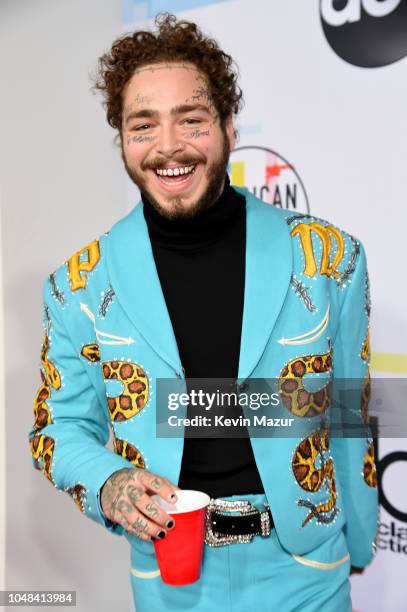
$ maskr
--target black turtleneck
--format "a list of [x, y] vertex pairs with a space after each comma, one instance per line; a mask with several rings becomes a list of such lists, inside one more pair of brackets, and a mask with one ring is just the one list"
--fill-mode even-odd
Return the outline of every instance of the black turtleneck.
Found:
[[[181, 361], [187, 378], [237, 378], [238, 372], [244, 297], [246, 234], [246, 219], [245, 198], [232, 188], [226, 175], [225, 187], [221, 196], [210, 208], [190, 219], [170, 220], [160, 215], [143, 195], [143, 212], [147, 224], [158, 274], [177, 342]], [[179, 484], [181, 488], [203, 490], [214, 498], [246, 493], [260, 493], [264, 491], [257, 468], [249, 438], [191, 438], [186, 435]]]

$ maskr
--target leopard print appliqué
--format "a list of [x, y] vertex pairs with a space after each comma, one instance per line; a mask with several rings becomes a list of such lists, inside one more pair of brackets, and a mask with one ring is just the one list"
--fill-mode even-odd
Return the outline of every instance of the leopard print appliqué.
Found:
[[100, 361], [100, 350], [98, 344], [94, 343], [92, 344], [84, 345], [81, 351], [81, 355], [87, 359], [89, 361], [93, 363]]
[[42, 371], [40, 373], [41, 375], [42, 383], [35, 397], [34, 402], [34, 429], [38, 430], [43, 428], [52, 423], [51, 414], [48, 405], [46, 401], [50, 398], [51, 394], [50, 388], [46, 379]]
[[104, 378], [107, 380], [117, 380], [123, 383], [124, 387], [123, 393], [115, 397], [108, 397], [107, 401], [112, 421], [124, 421], [129, 419], [138, 414], [144, 408], [147, 403], [149, 395], [149, 385], [147, 376], [142, 367], [137, 364], [124, 361], [110, 361], [101, 363]]
[[53, 438], [40, 433], [36, 433], [30, 443], [32, 455], [35, 463], [35, 468], [43, 471], [45, 475], [52, 484], [54, 484], [52, 477], [52, 461], [55, 443]]
[[[331, 497], [325, 502], [317, 505], [308, 500], [300, 499], [297, 504], [311, 510], [302, 523], [303, 528], [311, 519], [316, 518], [317, 522], [326, 524], [332, 522], [337, 514], [338, 510], [335, 506], [337, 497], [333, 461], [331, 457], [326, 458], [326, 454], [329, 449], [329, 438], [327, 430], [323, 429], [315, 432], [308, 437], [302, 440], [295, 450], [292, 462], [292, 469], [296, 480], [301, 487], [306, 491], [313, 493], [318, 492], [325, 482]], [[316, 463], [318, 458], [320, 459], [320, 467], [317, 467]]]
[[66, 491], [73, 499], [79, 509], [83, 514], [85, 511], [85, 505], [87, 502], [86, 488], [82, 485], [78, 484], [73, 487], [66, 489]]
[[299, 417], [312, 417], [324, 413], [330, 404], [330, 382], [320, 390], [313, 392], [307, 391], [304, 387], [302, 379], [306, 374], [317, 373], [325, 373], [331, 371], [332, 367], [332, 362], [331, 353], [329, 352], [319, 355], [309, 355], [295, 358], [285, 365], [281, 371], [279, 379], [279, 394], [286, 408], [295, 415]]
[[41, 354], [41, 363], [44, 369], [44, 372], [40, 371], [42, 383], [35, 397], [33, 410], [34, 412], [34, 429], [39, 430], [52, 423], [52, 420], [50, 410], [47, 401], [51, 396], [51, 386], [57, 391], [61, 388], [61, 376], [57, 368], [48, 358], [49, 344], [49, 340], [48, 333], [46, 333], [42, 347]]
[[41, 352], [41, 362], [44, 368], [46, 378], [50, 386], [52, 386], [55, 390], [59, 390], [61, 387], [61, 377], [59, 372], [53, 363], [48, 359], [49, 343], [49, 337], [47, 332], [45, 335], [43, 344]]
[[363, 345], [361, 351], [361, 356], [362, 360], [367, 361], [371, 360], [370, 359], [370, 336], [368, 331], [367, 334], [364, 340]]
[[131, 444], [127, 441], [114, 437], [113, 443], [114, 447], [114, 452], [120, 455], [126, 459], [136, 467], [145, 469], [145, 462], [141, 454], [136, 447]]
[[364, 456], [363, 475], [365, 481], [367, 485], [374, 488], [377, 487], [377, 475], [375, 461], [375, 457], [374, 446], [373, 441], [368, 444], [366, 452]]

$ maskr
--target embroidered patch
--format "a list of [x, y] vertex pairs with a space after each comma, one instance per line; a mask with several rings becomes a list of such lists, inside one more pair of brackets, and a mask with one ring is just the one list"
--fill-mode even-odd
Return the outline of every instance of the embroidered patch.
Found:
[[99, 344], [111, 345], [132, 344], [135, 342], [131, 337], [123, 337], [110, 333], [104, 332], [96, 328], [96, 317], [86, 304], [80, 303], [81, 311], [85, 313], [88, 318], [93, 322], [96, 335]]
[[51, 397], [51, 393], [50, 388], [44, 374], [40, 371], [42, 383], [35, 397], [34, 402], [34, 429], [37, 430], [43, 429], [43, 428], [52, 423], [51, 413], [50, 412], [49, 407], [46, 401]]
[[85, 511], [85, 506], [87, 503], [87, 494], [86, 489], [82, 484], [78, 484], [73, 487], [68, 488], [64, 490], [73, 498], [73, 500], [81, 512], [84, 513]]
[[61, 387], [61, 376], [58, 370], [53, 363], [48, 357], [48, 353], [50, 346], [48, 333], [46, 331], [43, 343], [41, 353], [41, 362], [44, 368], [45, 374], [46, 379], [49, 385], [53, 387], [55, 390], [59, 390]]
[[318, 339], [323, 334], [327, 327], [329, 322], [330, 311], [330, 307], [329, 303], [326, 312], [323, 318], [318, 325], [314, 328], [308, 331], [303, 334], [299, 335], [289, 338], [281, 338], [278, 342], [283, 345], [302, 345], [311, 343]]
[[49, 280], [51, 288], [51, 293], [56, 300], [63, 306], [65, 305], [65, 297], [63, 292], [58, 288], [56, 280], [56, 275], [57, 274], [53, 273], [49, 276]]
[[361, 356], [362, 360], [369, 362], [370, 358], [370, 335], [368, 330], [364, 340], [361, 351]]
[[287, 224], [290, 225], [295, 221], [300, 220], [304, 218], [308, 218], [308, 219], [312, 218], [316, 218], [315, 217], [309, 214], [301, 213], [303, 214], [298, 214], [291, 216], [287, 218], [286, 219]]
[[99, 313], [101, 317], [105, 317], [106, 315], [107, 310], [109, 306], [113, 301], [115, 296], [115, 292], [113, 288], [111, 287], [105, 292], [107, 293], [102, 294], [103, 296], [102, 302], [99, 308]]
[[55, 484], [52, 478], [52, 462], [55, 443], [53, 438], [36, 432], [30, 443], [31, 451], [35, 464], [35, 468], [43, 471], [48, 480], [53, 484]]
[[94, 343], [84, 345], [81, 350], [81, 355], [87, 359], [89, 361], [93, 363], [100, 361], [100, 350], [98, 344]]
[[332, 368], [332, 360], [331, 353], [329, 352], [319, 355], [308, 355], [294, 358], [285, 365], [281, 370], [278, 383], [280, 396], [285, 407], [296, 416], [301, 417], [313, 417], [324, 413], [330, 405], [331, 393], [331, 386], [330, 381], [322, 388], [315, 392], [311, 392], [305, 389], [303, 382], [303, 377], [307, 374], [314, 374], [331, 372]]
[[126, 459], [136, 467], [145, 469], [145, 462], [141, 454], [137, 448], [125, 440], [114, 437], [113, 442], [114, 452]]
[[100, 259], [100, 250], [99, 243], [96, 239], [86, 247], [74, 254], [67, 262], [68, 270], [68, 276], [71, 286], [71, 291], [76, 291], [80, 289], [85, 289], [87, 284], [87, 274], [95, 268]]
[[353, 273], [356, 267], [357, 259], [359, 255], [360, 251], [360, 243], [353, 236], [349, 236], [350, 240], [352, 241], [353, 247], [352, 253], [348, 264], [341, 277], [336, 280], [340, 286], [344, 286], [349, 279]]
[[48, 353], [50, 347], [49, 332], [51, 325], [51, 321], [47, 305], [44, 305], [44, 311], [47, 325], [41, 352], [41, 361], [44, 371], [40, 370], [41, 380], [41, 384], [34, 399], [34, 404], [33, 408], [34, 414], [34, 430], [40, 430], [52, 423], [51, 411], [47, 402], [51, 397], [51, 387], [57, 391], [61, 388], [62, 384], [60, 372], [49, 358]]
[[365, 282], [364, 302], [364, 306], [366, 314], [368, 318], [369, 319], [371, 311], [371, 304], [370, 289], [370, 285], [369, 276], [367, 272], [366, 271]]
[[373, 488], [377, 487], [377, 474], [375, 460], [374, 445], [373, 441], [367, 441], [367, 448], [366, 452], [364, 456], [363, 467], [363, 474], [364, 480], [368, 486]]
[[[330, 496], [326, 502], [315, 504], [308, 499], [302, 499], [298, 500], [297, 504], [310, 510], [309, 514], [305, 518], [302, 523], [303, 528], [311, 519], [316, 518], [317, 523], [329, 523], [334, 520], [338, 512], [336, 505], [337, 496], [333, 461], [332, 457], [327, 456], [329, 449], [329, 437], [326, 428], [315, 432], [300, 442], [295, 451], [292, 461], [292, 469], [297, 483], [306, 491], [313, 493], [318, 492], [325, 482]], [[320, 468], [315, 464], [319, 458]]]
[[147, 376], [142, 367], [137, 364], [124, 361], [101, 362], [103, 375], [106, 380], [117, 380], [124, 384], [124, 390], [119, 396], [107, 398], [108, 407], [112, 421], [124, 421], [129, 419], [138, 414], [144, 408], [148, 401], [149, 393], [149, 384]]
[[[305, 266], [303, 272], [306, 276], [313, 277], [317, 271], [317, 267], [312, 236], [314, 234], [319, 237], [322, 247], [322, 252], [319, 271], [321, 275], [325, 275], [337, 279], [342, 273], [337, 269], [344, 256], [345, 250], [345, 244], [344, 237], [338, 229], [330, 225], [325, 226], [317, 222], [310, 223], [301, 223], [295, 226], [291, 231], [292, 236], [299, 236], [301, 246], [303, 250], [305, 258]], [[331, 263], [331, 252], [336, 245], [336, 252]]]
[[311, 312], [315, 312], [317, 309], [311, 298], [309, 294], [309, 288], [306, 287], [302, 281], [300, 281], [293, 276], [291, 276], [291, 284], [296, 294], [301, 298], [307, 309]]

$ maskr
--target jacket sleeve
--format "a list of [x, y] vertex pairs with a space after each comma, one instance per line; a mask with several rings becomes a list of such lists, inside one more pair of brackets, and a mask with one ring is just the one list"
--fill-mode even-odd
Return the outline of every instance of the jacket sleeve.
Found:
[[45, 338], [41, 353], [41, 384], [34, 401], [34, 425], [29, 435], [30, 446], [35, 469], [42, 470], [47, 478], [56, 488], [69, 494], [83, 513], [112, 531], [119, 534], [123, 533], [122, 527], [112, 523], [105, 518], [100, 507], [99, 492], [105, 481], [116, 471], [125, 467], [133, 467], [127, 460], [117, 455], [105, 446], [109, 439], [109, 422], [106, 408], [91, 381], [82, 359], [75, 347], [63, 323], [63, 310], [56, 304], [47, 281], [44, 288]]
[[331, 444], [336, 473], [342, 494], [342, 501], [346, 519], [345, 532], [352, 566], [363, 567], [370, 563], [375, 552], [375, 542], [378, 520], [378, 500], [373, 441], [371, 437], [368, 422], [368, 405], [370, 385], [369, 363], [370, 357], [369, 336], [370, 297], [365, 252], [361, 244], [356, 266], [348, 286], [344, 288], [345, 294], [340, 313], [337, 331], [333, 344], [334, 383], [333, 408], [336, 422], [342, 422], [341, 432], [333, 434]]

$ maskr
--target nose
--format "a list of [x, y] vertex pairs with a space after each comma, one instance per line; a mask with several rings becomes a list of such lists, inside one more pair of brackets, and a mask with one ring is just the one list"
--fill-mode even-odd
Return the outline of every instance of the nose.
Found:
[[183, 146], [177, 137], [176, 130], [171, 126], [162, 126], [159, 137], [157, 145], [157, 152], [170, 159], [176, 152], [183, 150]]

